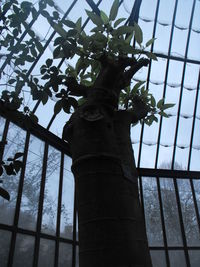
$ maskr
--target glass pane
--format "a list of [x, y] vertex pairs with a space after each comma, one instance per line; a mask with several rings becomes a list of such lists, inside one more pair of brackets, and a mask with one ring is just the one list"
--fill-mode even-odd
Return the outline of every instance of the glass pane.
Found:
[[[3, 183], [3, 188], [8, 191], [10, 195], [10, 199], [9, 201], [5, 200], [2, 198], [0, 198], [0, 222], [2, 223], [12, 225], [13, 221], [15, 210], [16, 201], [18, 193], [18, 186], [19, 182], [20, 172], [17, 173], [19, 174], [9, 176], [4, 173], [2, 177]], [[24, 144], [25, 140], [26, 132], [12, 123], [10, 123], [8, 132], [7, 137], [7, 143], [5, 147], [3, 158], [4, 160], [10, 157], [13, 158], [14, 154], [18, 152], [24, 152]], [[22, 160], [22, 158], [19, 159]]]
[[200, 236], [198, 228], [196, 214], [195, 214], [193, 198], [191, 190], [191, 188], [189, 180], [183, 179], [177, 179], [180, 201], [182, 212], [184, 225], [187, 242], [188, 247], [189, 246], [199, 246], [200, 244]]
[[13, 266], [13, 267], [17, 267], [22, 266], [31, 267], [33, 263], [34, 244], [35, 242], [34, 237], [26, 235], [18, 234], [17, 235], [15, 249], [14, 255]]
[[72, 266], [72, 245], [65, 243], [60, 242], [59, 245], [59, 259], [58, 266], [61, 267], [67, 267], [65, 266], [69, 267]]
[[176, 266], [186, 267], [185, 256], [183, 251], [179, 251], [178, 250], [174, 251], [169, 251], [170, 263], [170, 267], [178, 267]]
[[147, 178], [142, 178], [143, 190], [144, 201], [145, 217], [149, 246], [162, 246], [163, 244], [163, 234], [161, 225], [160, 212], [160, 208], [159, 204], [157, 188], [156, 180], [155, 178], [145, 177]]
[[71, 171], [71, 160], [69, 157], [65, 156], [64, 161], [64, 171], [63, 182], [62, 199], [62, 203], [61, 220], [60, 235], [63, 237], [67, 238], [72, 239], [73, 235], [73, 224], [74, 204], [74, 180], [73, 175]]
[[153, 267], [166, 267], [166, 263], [165, 252], [163, 251], [158, 251], [152, 250], [150, 251], [152, 262]]
[[51, 240], [44, 239], [40, 239], [39, 260], [38, 258], [38, 267], [42, 267], [46, 266], [50, 267], [54, 267], [55, 248], [55, 242]]
[[199, 267], [200, 259], [200, 251], [198, 250], [189, 250], [190, 261], [191, 267]]
[[60, 164], [61, 156], [60, 152], [53, 148], [54, 147], [49, 147], [46, 176], [45, 187], [44, 202], [43, 207], [42, 228], [42, 232], [44, 232], [50, 234], [55, 234], [56, 232], [57, 213], [58, 197], [59, 182], [60, 172]]
[[76, 267], [79, 267], [79, 247], [77, 245], [76, 250]]
[[8, 258], [10, 245], [11, 234], [12, 233], [7, 231], [1, 230], [0, 231], [0, 266], [2, 267], [6, 267], [7, 265]]
[[31, 136], [30, 139], [27, 159], [25, 173], [25, 174], [22, 197], [20, 210], [19, 223], [19, 227], [32, 230], [35, 230], [36, 226], [37, 217], [38, 209], [38, 205], [40, 190], [41, 177], [43, 160], [44, 142], [40, 140], [34, 136]]
[[5, 119], [4, 118], [0, 116], [0, 141], [2, 140], [3, 130], [4, 132]]
[[163, 207], [164, 217], [166, 230], [167, 240], [169, 246], [181, 246], [182, 244], [182, 237], [180, 227], [177, 205], [174, 187], [172, 179], [164, 178], [160, 178], [161, 193], [162, 197]]

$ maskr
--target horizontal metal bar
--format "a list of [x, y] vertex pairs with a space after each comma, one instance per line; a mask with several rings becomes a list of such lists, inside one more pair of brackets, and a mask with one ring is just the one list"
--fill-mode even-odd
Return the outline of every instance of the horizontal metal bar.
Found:
[[138, 171], [139, 176], [152, 177], [158, 177], [163, 178], [161, 177], [168, 178], [173, 178], [190, 179], [200, 179], [200, 171], [193, 171], [175, 170], [160, 169], [142, 168], [137, 168], [137, 173]]
[[[34, 236], [34, 238], [37, 234], [36, 232], [31, 230], [25, 229], [18, 227], [13, 226], [0, 223], [0, 230], [5, 230], [10, 232], [14, 232], [26, 235]], [[56, 241], [72, 244], [73, 244], [74, 241], [73, 240], [62, 237], [58, 237], [54, 236], [44, 233], [39, 233], [39, 237], [42, 238], [51, 240]], [[77, 246], [79, 244], [78, 241], [75, 241]]]
[[18, 126], [27, 131], [27, 130], [31, 132], [30, 133], [34, 135], [40, 139], [44, 141], [46, 141], [51, 145], [63, 152], [67, 155], [70, 156], [70, 152], [68, 143], [64, 141], [60, 138], [49, 131], [43, 127], [38, 124], [34, 123], [30, 121], [29, 123], [29, 127], [25, 124], [23, 120], [22, 121], [18, 119], [18, 114], [21, 115], [18, 111], [13, 111], [6, 108], [5, 107], [3, 103], [4, 102], [0, 100], [0, 115], [5, 118], [6, 118], [14, 123]]

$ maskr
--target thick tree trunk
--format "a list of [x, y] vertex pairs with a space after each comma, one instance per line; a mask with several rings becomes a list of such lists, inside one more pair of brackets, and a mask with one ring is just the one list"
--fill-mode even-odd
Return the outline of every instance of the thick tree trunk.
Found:
[[138, 266], [152, 267], [145, 230], [144, 220], [139, 199], [137, 177], [130, 137], [130, 123], [124, 111], [112, 111], [104, 107], [93, 104], [83, 111], [81, 108], [73, 114], [68, 125], [65, 130], [64, 135], [70, 144], [73, 162], [72, 170], [74, 174], [77, 195], [79, 226], [79, 240], [80, 244], [79, 253], [79, 261], [80, 267], [134, 267]]

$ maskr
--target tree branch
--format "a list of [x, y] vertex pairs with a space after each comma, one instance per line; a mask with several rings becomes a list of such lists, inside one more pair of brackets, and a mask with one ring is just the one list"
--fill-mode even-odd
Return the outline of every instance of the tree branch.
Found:
[[75, 96], [82, 96], [86, 97], [87, 95], [87, 91], [89, 87], [79, 84], [74, 77], [67, 77], [65, 83], [64, 83], [68, 88], [69, 94]]
[[144, 66], [147, 66], [149, 64], [149, 60], [145, 58], [141, 58], [140, 60], [136, 62], [130, 58], [130, 61], [127, 57], [126, 61], [127, 59], [127, 66], [131, 66], [130, 69], [124, 72], [122, 81], [120, 86], [121, 88], [122, 89], [128, 86], [129, 85], [132, 78], [136, 72]]

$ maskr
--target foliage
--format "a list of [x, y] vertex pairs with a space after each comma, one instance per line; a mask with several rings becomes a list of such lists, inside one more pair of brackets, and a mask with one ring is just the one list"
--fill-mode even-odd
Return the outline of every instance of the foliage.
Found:
[[[146, 50], [156, 39], [152, 38], [143, 45], [143, 34], [142, 30], [138, 24], [130, 25], [124, 24], [125, 18], [118, 18], [119, 0], [114, 0], [108, 16], [103, 10], [98, 15], [91, 11], [86, 10], [88, 17], [94, 25], [89, 34], [84, 31], [81, 17], [75, 22], [68, 19], [61, 19], [58, 9], [53, 0], [41, 0], [36, 5], [27, 1], [20, 2], [16, 0], [4, 3], [0, 10], [1, 19], [0, 30], [1, 35], [0, 42], [0, 50], [10, 52], [4, 55], [7, 57], [5, 64], [9, 64], [14, 67], [14, 73], [7, 75], [6, 88], [1, 94], [1, 100], [7, 108], [15, 111], [18, 110], [21, 115], [20, 119], [25, 118], [25, 123], [29, 123], [30, 120], [37, 123], [38, 119], [35, 114], [31, 111], [24, 98], [24, 90], [28, 88], [32, 99], [41, 102], [44, 106], [52, 96], [57, 99], [54, 109], [55, 114], [59, 113], [62, 109], [67, 113], [71, 113], [84, 102], [84, 98], [80, 98], [78, 94], [74, 94], [69, 87], [69, 80], [72, 81], [75, 87], [78, 82], [84, 89], [84, 85], [91, 89], [101, 69], [101, 58], [104, 56], [111, 60], [116, 61], [120, 59], [131, 59], [136, 63], [140, 62], [142, 56], [149, 60], [157, 60], [156, 55]], [[162, 116], [167, 117], [166, 109], [173, 107], [173, 104], [166, 104], [162, 98], [156, 103], [155, 99], [151, 93], [146, 89], [143, 82], [140, 81], [133, 86], [130, 84], [121, 91], [119, 102], [119, 108], [130, 110], [137, 112], [138, 103], [144, 105], [148, 111], [140, 120], [148, 125], [158, 121], [157, 114]], [[75, 66], [68, 64], [64, 74], [54, 64], [53, 59], [47, 59], [40, 69], [40, 79], [31, 75], [26, 68], [28, 64], [33, 64], [37, 61], [39, 56], [45, 50], [40, 39], [27, 23], [28, 18], [32, 23], [36, 20], [40, 14], [47, 20], [58, 36], [54, 41], [54, 48], [53, 55], [54, 59], [60, 58], [65, 59], [70, 59], [75, 58], [76, 62]], [[5, 161], [1, 161], [0, 176], [4, 169], [8, 174], [19, 171], [21, 164], [18, 159], [18, 155], [8, 159], [9, 165]], [[8, 198], [4, 191], [1, 195]], [[25, 34], [29, 37], [24, 38]], [[136, 46], [132, 45], [135, 41]], [[19, 117], [19, 113], [15, 115]]]

